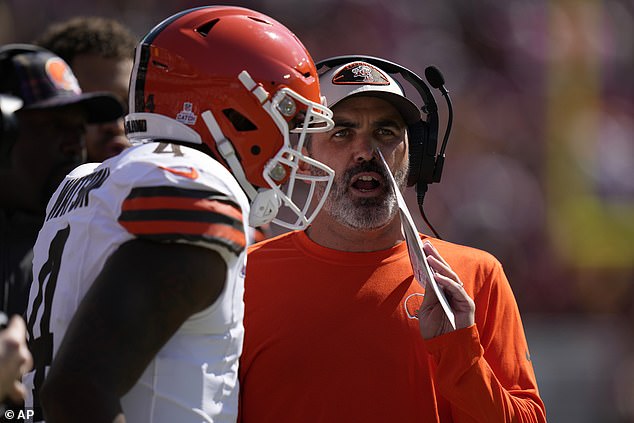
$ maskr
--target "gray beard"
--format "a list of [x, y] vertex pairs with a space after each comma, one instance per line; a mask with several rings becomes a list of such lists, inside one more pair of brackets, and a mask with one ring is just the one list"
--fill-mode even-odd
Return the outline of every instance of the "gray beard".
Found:
[[[398, 211], [398, 206], [396, 196], [391, 188], [388, 175], [375, 163], [371, 162], [371, 170], [378, 172], [384, 179], [383, 192], [374, 198], [361, 198], [353, 197], [349, 190], [350, 182], [354, 175], [367, 169], [368, 165], [362, 165], [349, 169], [340, 177], [336, 177], [321, 212], [327, 213], [338, 222], [349, 228], [362, 231], [368, 231], [384, 227], [392, 221]], [[397, 170], [394, 177], [399, 190], [403, 190], [406, 182], [408, 165], [402, 169]], [[319, 170], [313, 169], [314, 174], [320, 174]], [[323, 195], [323, 187], [320, 194]]]

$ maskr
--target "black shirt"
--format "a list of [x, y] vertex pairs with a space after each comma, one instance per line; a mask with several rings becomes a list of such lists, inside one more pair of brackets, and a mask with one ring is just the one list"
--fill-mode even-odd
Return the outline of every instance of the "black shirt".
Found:
[[30, 213], [14, 210], [0, 209], [0, 276], [2, 283], [0, 287], [0, 310], [10, 316], [14, 314], [25, 315], [32, 276], [32, 268], [33, 248], [44, 219], [44, 215]]

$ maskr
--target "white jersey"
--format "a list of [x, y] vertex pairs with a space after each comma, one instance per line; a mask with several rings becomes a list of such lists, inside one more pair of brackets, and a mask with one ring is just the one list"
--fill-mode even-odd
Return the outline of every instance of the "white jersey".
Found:
[[232, 175], [219, 163], [207, 155], [188, 147], [155, 142], [131, 148], [101, 164], [87, 164], [79, 167], [66, 177], [49, 202], [45, 221], [34, 248], [33, 275], [27, 314], [30, 343], [35, 357], [40, 359], [35, 368], [23, 378], [29, 394], [26, 405], [38, 411], [37, 396], [33, 391], [39, 389], [52, 358], [57, 351], [75, 310], [110, 256], [123, 243], [137, 237], [163, 242], [189, 243], [216, 250], [228, 264], [225, 285], [221, 295], [213, 305], [189, 318], [159, 352], [132, 389], [122, 399], [122, 406], [128, 422], [227, 422], [236, 420], [238, 405], [238, 363], [243, 341], [243, 296], [246, 249], [251, 239], [247, 227], [249, 206], [246, 196]]

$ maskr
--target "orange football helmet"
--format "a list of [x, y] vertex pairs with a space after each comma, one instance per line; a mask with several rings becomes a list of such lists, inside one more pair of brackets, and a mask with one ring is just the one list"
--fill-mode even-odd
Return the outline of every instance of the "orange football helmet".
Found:
[[[129, 104], [131, 113], [126, 117], [126, 133], [133, 142], [157, 139], [207, 144], [216, 159], [229, 168], [251, 200], [250, 224], [257, 227], [270, 221], [291, 229], [303, 229], [310, 223], [321, 207], [331, 186], [334, 172], [323, 164], [303, 155], [302, 150], [307, 133], [326, 131], [333, 127], [332, 112], [322, 104], [316, 67], [306, 48], [289, 29], [266, 15], [245, 8], [228, 6], [206, 6], [183, 11], [168, 18], [152, 29], [138, 44], [131, 81]], [[298, 173], [301, 161], [322, 170], [322, 177]], [[287, 222], [275, 218], [281, 205], [287, 207], [291, 213]], [[319, 202], [313, 201], [317, 184], [324, 184], [325, 190]], [[308, 183], [308, 195], [296, 186], [298, 179]], [[298, 133], [291, 143], [291, 133]]]

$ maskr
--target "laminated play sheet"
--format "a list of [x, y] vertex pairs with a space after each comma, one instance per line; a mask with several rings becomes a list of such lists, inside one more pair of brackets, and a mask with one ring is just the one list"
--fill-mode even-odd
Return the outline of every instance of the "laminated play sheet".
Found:
[[390, 180], [390, 184], [396, 196], [400, 212], [402, 231], [405, 237], [409, 256], [413, 271], [414, 277], [422, 287], [428, 289], [427, 286], [430, 285], [436, 294], [443, 309], [451, 324], [453, 329], [455, 329], [455, 318], [442, 289], [438, 285], [428, 264], [423, 250], [423, 246], [418, 232], [404, 199], [386, 162], [379, 148], [376, 148], [377, 154]]

